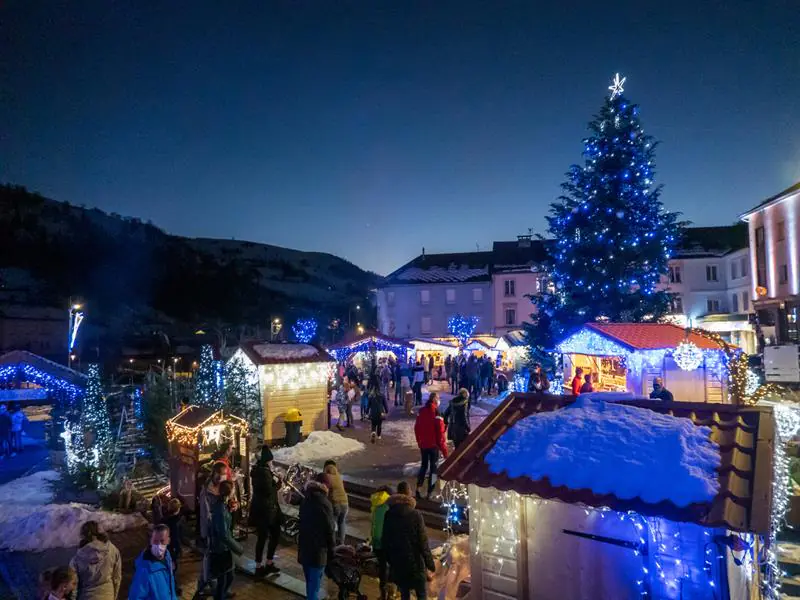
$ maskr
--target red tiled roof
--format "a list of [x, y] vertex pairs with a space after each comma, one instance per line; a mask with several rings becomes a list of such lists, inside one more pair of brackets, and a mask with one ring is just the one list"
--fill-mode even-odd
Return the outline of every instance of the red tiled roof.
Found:
[[[686, 330], [676, 325], [667, 323], [607, 323], [591, 322], [584, 326], [610, 339], [636, 350], [673, 348], [686, 339]], [[695, 344], [699, 349], [719, 350], [720, 346], [711, 340], [694, 332], [690, 332], [688, 337], [689, 341]]]
[[679, 507], [667, 501], [650, 504], [639, 498], [624, 500], [612, 495], [597, 495], [590, 489], [573, 490], [562, 486], [552, 486], [547, 478], [533, 480], [525, 476], [510, 478], [505, 472], [498, 474], [491, 472], [484, 459], [500, 437], [520, 420], [533, 414], [558, 410], [573, 402], [576, 397], [514, 393], [483, 421], [445, 462], [439, 472], [442, 479], [504, 490], [512, 490], [521, 494], [596, 507], [607, 507], [617, 511], [634, 511], [647, 516], [658, 516], [676, 521], [691, 522], [710, 527], [725, 527], [733, 530], [766, 534], [770, 528], [772, 461], [772, 446], [774, 442], [774, 423], [770, 407], [742, 407], [733, 405], [680, 402], [626, 401], [621, 403], [648, 409], [658, 413], [689, 418], [698, 426], [708, 426], [712, 429], [711, 438], [719, 444], [721, 456], [719, 475], [720, 491], [712, 502]]

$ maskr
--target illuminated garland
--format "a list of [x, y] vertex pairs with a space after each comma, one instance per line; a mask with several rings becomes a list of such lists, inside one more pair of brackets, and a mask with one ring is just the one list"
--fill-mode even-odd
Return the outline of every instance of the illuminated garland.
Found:
[[318, 362], [316, 363], [282, 364], [272, 365], [266, 365], [262, 367], [263, 382], [266, 386], [277, 389], [284, 389], [297, 390], [311, 388], [326, 385], [333, 373], [334, 363], [330, 362]]
[[354, 354], [361, 352], [370, 353], [374, 350], [392, 352], [400, 361], [407, 362], [409, 352], [415, 352], [406, 345], [393, 343], [376, 337], [370, 337], [357, 343], [337, 348], [329, 349], [328, 352], [335, 358], [337, 362], [343, 362], [347, 360]]
[[198, 409], [196, 406], [189, 406], [183, 410], [177, 415], [166, 422], [166, 431], [168, 442], [186, 446], [196, 446], [199, 442], [199, 437], [203, 429], [218, 426], [223, 426], [232, 430], [236, 433], [246, 436], [249, 430], [246, 421], [233, 415], [226, 414], [222, 411], [218, 411], [210, 415], [207, 419], [195, 426], [191, 427], [182, 425], [177, 421], [188, 412]]
[[480, 318], [477, 316], [464, 316], [458, 313], [449, 318], [448, 323], [448, 330], [453, 336], [457, 338], [462, 348], [466, 346], [468, 341], [472, 336], [478, 325]]
[[18, 379], [30, 382], [35, 383], [51, 393], [62, 394], [71, 402], [73, 402], [84, 395], [84, 389], [74, 385], [61, 378], [46, 373], [27, 363], [21, 363], [14, 365], [6, 365], [0, 368], [0, 382], [5, 383], [11, 383]]
[[672, 352], [672, 357], [678, 367], [685, 371], [692, 371], [697, 369], [703, 362], [703, 353], [695, 344], [685, 341], [679, 344]]
[[315, 319], [298, 319], [291, 329], [297, 342], [306, 344], [312, 341], [316, 335], [318, 324]]

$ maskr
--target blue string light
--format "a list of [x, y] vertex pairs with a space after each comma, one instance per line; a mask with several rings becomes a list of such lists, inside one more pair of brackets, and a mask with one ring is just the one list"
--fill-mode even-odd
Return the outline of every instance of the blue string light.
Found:
[[318, 324], [315, 319], [298, 319], [294, 325], [292, 325], [292, 330], [295, 340], [301, 343], [308, 343], [312, 341], [316, 335]]
[[466, 346], [468, 341], [472, 336], [475, 331], [480, 320], [478, 316], [465, 316], [458, 313], [448, 319], [448, 330], [452, 335], [458, 339], [462, 347]]
[[352, 345], [327, 350], [338, 362], [346, 361], [350, 356], [359, 352], [370, 352], [374, 349], [376, 351], [386, 351], [394, 353], [400, 360], [405, 362], [408, 358], [409, 348], [405, 345], [393, 343], [379, 338], [372, 337]]
[[72, 384], [64, 379], [54, 376], [26, 363], [21, 363], [13, 365], [6, 365], [0, 368], [0, 383], [11, 383], [17, 380], [29, 382], [37, 384], [50, 393], [62, 396], [70, 402], [73, 402], [84, 394], [84, 388]]

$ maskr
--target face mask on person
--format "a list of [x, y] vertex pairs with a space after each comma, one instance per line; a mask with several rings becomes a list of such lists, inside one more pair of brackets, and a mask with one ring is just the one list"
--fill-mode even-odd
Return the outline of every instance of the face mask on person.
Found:
[[167, 545], [161, 544], [151, 544], [151, 550], [152, 554], [159, 559], [162, 559], [166, 553], [167, 549]]
[[653, 387], [655, 391], [656, 391], [660, 390], [662, 386], [660, 384], [656, 383], [654, 383]]

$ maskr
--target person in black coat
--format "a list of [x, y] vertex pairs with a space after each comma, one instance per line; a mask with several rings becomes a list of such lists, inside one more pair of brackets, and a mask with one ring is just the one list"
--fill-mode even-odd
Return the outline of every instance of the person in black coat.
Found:
[[469, 393], [466, 389], [462, 388], [459, 392], [450, 402], [443, 416], [447, 429], [447, 435], [448, 439], [452, 440], [456, 448], [464, 441], [471, 431], [468, 412], [468, 403]]
[[306, 582], [306, 599], [311, 600], [318, 600], [322, 578], [326, 566], [333, 556], [333, 551], [335, 546], [333, 508], [328, 498], [329, 488], [327, 484], [327, 477], [324, 473], [318, 475], [316, 479], [308, 483], [305, 489], [305, 498], [299, 507], [298, 562], [302, 565]]
[[382, 546], [389, 563], [389, 580], [397, 585], [400, 591], [402, 600], [410, 600], [412, 591], [414, 591], [418, 600], [427, 599], [427, 582], [431, 580], [435, 565], [430, 551], [423, 517], [415, 509], [416, 503], [407, 482], [403, 481], [398, 486], [398, 493], [391, 496], [387, 501], [389, 508], [385, 516], [382, 537]]
[[[265, 444], [261, 450], [260, 458], [251, 470], [251, 478], [253, 494], [249, 516], [249, 525], [256, 528], [257, 538], [255, 550], [256, 576], [272, 575], [279, 572], [279, 568], [275, 566], [273, 560], [280, 537], [282, 514], [278, 501], [278, 486], [270, 467], [273, 456], [269, 447]], [[263, 562], [264, 549], [266, 544], [269, 539], [267, 548], [266, 563]]]

